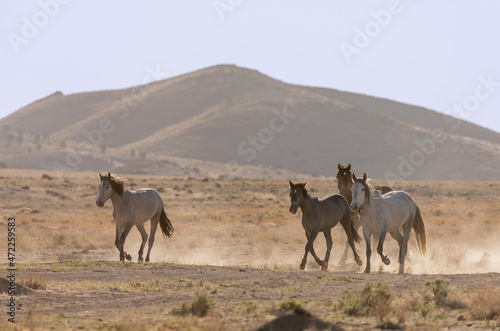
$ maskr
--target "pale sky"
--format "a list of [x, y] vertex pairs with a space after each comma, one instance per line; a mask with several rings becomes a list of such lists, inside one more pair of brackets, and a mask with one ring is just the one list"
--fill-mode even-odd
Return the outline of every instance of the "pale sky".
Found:
[[500, 132], [500, 1], [443, 1], [391, 0], [387, 1], [317, 0], [162, 0], [152, 1], [41, 0], [37, 1], [1, 1], [0, 6], [0, 47], [2, 56], [0, 82], [1, 95], [0, 118], [5, 116], [36, 100], [58, 91], [68, 94], [80, 92], [124, 88], [174, 76], [218, 64], [232, 64], [257, 70], [272, 77], [288, 83], [332, 88], [395, 100], [450, 114], [496, 131]]

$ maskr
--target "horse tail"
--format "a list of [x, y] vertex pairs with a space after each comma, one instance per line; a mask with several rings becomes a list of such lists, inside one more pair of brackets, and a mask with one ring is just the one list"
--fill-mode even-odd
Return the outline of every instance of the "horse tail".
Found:
[[421, 213], [419, 208], [417, 206], [417, 211], [413, 224], [413, 228], [415, 232], [419, 251], [420, 251], [421, 255], [425, 256], [427, 255], [426, 248], [426, 240], [425, 225], [423, 221]]
[[354, 242], [359, 243], [361, 242], [361, 238], [351, 218], [351, 231], [353, 238]]
[[165, 212], [164, 208], [161, 213], [159, 222], [164, 237], [168, 237], [170, 238], [175, 229], [171, 223], [171, 222], [166, 213]]
[[359, 243], [361, 242], [361, 238], [356, 228], [353, 220], [351, 216], [351, 211], [348, 203], [347, 208], [347, 213], [346, 211], [344, 217], [348, 218], [350, 221], [350, 225], [351, 231], [353, 238], [354, 242]]

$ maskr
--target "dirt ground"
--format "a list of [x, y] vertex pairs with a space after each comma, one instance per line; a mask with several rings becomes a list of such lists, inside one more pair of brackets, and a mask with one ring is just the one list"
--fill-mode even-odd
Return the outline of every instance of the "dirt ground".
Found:
[[[279, 310], [279, 303], [292, 299], [302, 303], [306, 310], [328, 322], [347, 329], [372, 329], [376, 324], [375, 318], [348, 318], [332, 311], [331, 303], [349, 291], [361, 290], [367, 282], [388, 284], [391, 291], [405, 297], [421, 290], [425, 282], [435, 280], [437, 275], [399, 275], [379, 273], [369, 275], [358, 273], [307, 271], [282, 271], [247, 268], [185, 265], [159, 263], [146, 265], [124, 264], [117, 262], [95, 262], [91, 263], [53, 263], [23, 267], [19, 275], [32, 277], [47, 282], [47, 289], [34, 291], [31, 295], [20, 296], [18, 300], [19, 309], [17, 318], [25, 327], [37, 326], [70, 329], [96, 329], [130, 326], [136, 328], [187, 329], [191, 327], [203, 329], [240, 330], [254, 329], [285, 313]], [[500, 285], [500, 273], [476, 274], [439, 275], [441, 279], [450, 281], [453, 291], [464, 293], [473, 292], [480, 288], [494, 288]], [[419, 320], [408, 313], [407, 329], [429, 328], [436, 329], [444, 327], [454, 329], [469, 327], [480, 329], [492, 325], [483, 321], [459, 320], [464, 311], [449, 311], [447, 316], [440, 319]], [[172, 314], [172, 309], [193, 301], [198, 293], [206, 293], [215, 304], [214, 311], [203, 318], [176, 316]], [[249, 309], [249, 303], [253, 304], [254, 309]]]
[[[134, 228], [126, 242], [126, 250], [133, 255], [133, 262], [120, 263], [114, 243], [114, 224], [111, 203], [100, 209], [95, 206], [98, 185], [97, 174], [82, 173], [42, 176], [42, 172], [4, 171], [0, 173], [1, 228], [6, 229], [8, 217], [16, 217], [16, 282], [35, 288], [32, 294], [17, 296], [16, 326], [3, 317], [0, 321], [0, 329], [93, 329], [116, 330], [166, 329], [177, 330], [252, 330], [280, 316], [291, 314], [294, 307], [299, 305], [313, 315], [337, 327], [356, 330], [369, 330], [380, 324], [380, 316], [405, 329], [494, 329], [500, 326], [500, 316], [479, 317], [473, 310], [482, 297], [486, 306], [500, 304], [496, 297], [500, 290], [500, 250], [498, 220], [500, 209], [500, 182], [399, 182], [392, 185], [411, 194], [422, 209], [427, 233], [428, 257], [419, 256], [413, 240], [407, 260], [406, 276], [397, 275], [397, 262], [385, 267], [376, 254], [372, 255], [372, 274], [367, 275], [349, 259], [346, 265], [337, 264], [344, 249], [345, 235], [339, 227], [333, 230], [334, 245], [329, 271], [322, 273], [311, 258], [305, 271], [298, 270], [305, 243], [299, 215], [289, 215], [288, 180], [201, 179], [129, 176], [131, 188], [152, 187], [159, 190], [176, 230], [172, 238], [164, 239], [158, 232], [150, 264], [136, 264], [140, 235]], [[375, 309], [370, 313], [356, 316], [346, 312], [345, 298], [366, 288], [367, 284], [386, 284], [392, 300], [385, 313]], [[320, 197], [338, 192], [334, 179], [312, 180], [309, 185], [311, 195]], [[440, 303], [429, 292], [438, 279], [448, 283], [446, 300]], [[390, 238], [386, 243], [386, 253], [396, 262], [397, 246]], [[203, 314], [192, 313], [191, 306], [200, 300], [207, 309]], [[314, 244], [319, 255], [324, 254], [324, 238], [319, 237]], [[0, 263], [0, 277], [7, 274], [7, 259]], [[356, 245], [364, 262], [364, 243]], [[8, 302], [9, 296], [3, 292], [0, 301]]]

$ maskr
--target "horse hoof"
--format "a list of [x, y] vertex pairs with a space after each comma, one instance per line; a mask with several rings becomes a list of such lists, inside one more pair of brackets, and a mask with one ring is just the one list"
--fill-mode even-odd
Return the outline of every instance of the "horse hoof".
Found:
[[363, 264], [361, 259], [358, 259], [356, 262], [358, 266], [362, 266], [362, 264]]
[[389, 265], [390, 263], [390, 259], [386, 257], [383, 259], [383, 263], [386, 265]]
[[366, 268], [364, 272], [365, 274], [369, 274], [370, 272], [370, 270], [366, 270]]
[[149, 258], [146, 258], [145, 262], [148, 263], [150, 262]]
[[328, 269], [328, 263], [324, 262], [323, 263], [321, 267], [322, 272], [323, 271], [327, 271]]
[[142, 258], [140, 259], [138, 259], [138, 263], [141, 264], [144, 262]]
[[300, 265], [299, 269], [301, 270], [305, 270], [305, 265]]
[[129, 261], [133, 260], [132, 259], [131, 255], [127, 254], [126, 257], [127, 260]]

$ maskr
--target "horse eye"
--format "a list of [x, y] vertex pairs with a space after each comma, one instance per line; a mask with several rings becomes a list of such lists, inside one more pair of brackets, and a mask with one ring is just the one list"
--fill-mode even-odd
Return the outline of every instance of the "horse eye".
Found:
[[107, 184], [106, 189], [109, 189], [109, 185], [108, 186]]
[[362, 191], [365, 191], [365, 188], [363, 188]]

